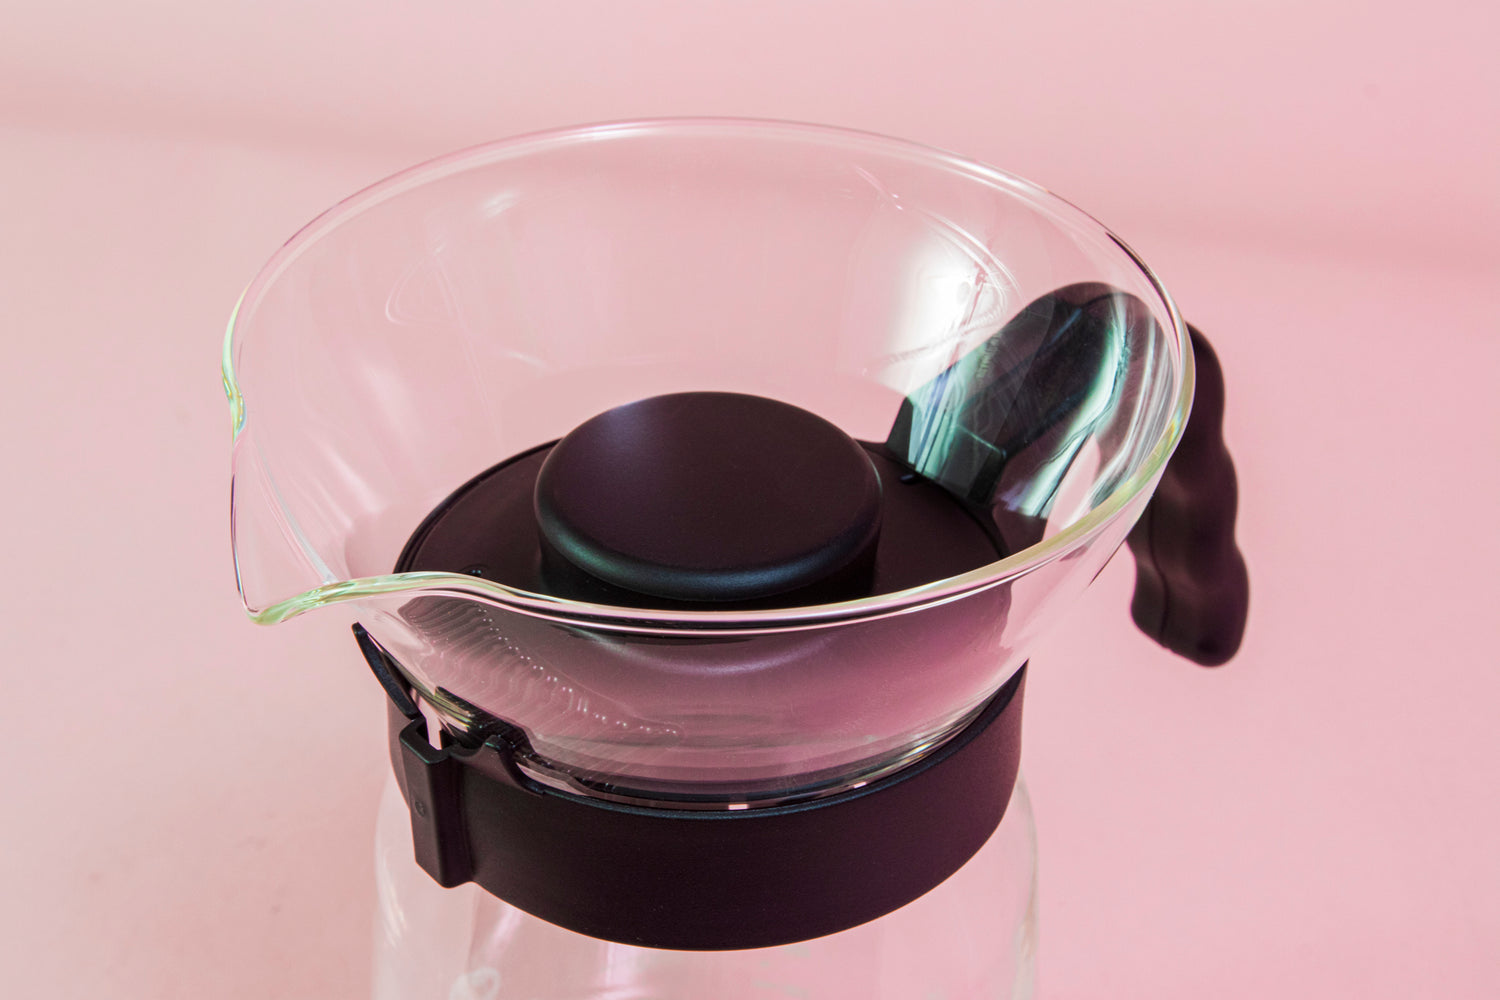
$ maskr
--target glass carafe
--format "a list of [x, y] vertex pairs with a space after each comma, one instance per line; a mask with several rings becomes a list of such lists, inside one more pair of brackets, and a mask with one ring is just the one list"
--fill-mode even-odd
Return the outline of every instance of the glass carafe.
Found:
[[[1147, 267], [1099, 223], [1027, 181], [940, 152], [871, 135], [776, 122], [667, 121], [598, 126], [505, 141], [430, 162], [354, 195], [297, 233], [244, 292], [226, 338], [224, 372], [234, 423], [233, 537], [239, 586], [251, 618], [269, 624], [324, 606], [357, 619], [361, 650], [390, 697], [394, 777], [382, 806], [378, 848], [377, 997], [557, 998], [1026, 996], [1034, 953], [1034, 858], [1029, 807], [1014, 770], [1027, 650], [1099, 572], [1140, 518], [1184, 431], [1194, 396], [1194, 345], [1171, 300]], [[579, 586], [559, 575], [543, 485], [568, 443], [600, 416], [683, 399], [767, 401], [871, 465], [880, 510], [854, 582], [733, 590], [721, 565], [705, 591], [642, 590], [586, 563]], [[712, 864], [647, 858], [636, 882], [595, 856], [618, 847], [615, 831], [533, 844], [525, 865], [490, 852], [499, 820], [474, 804], [500, 784], [578, 814], [742, 831], [775, 829], [780, 817], [854, 810], [949, 766], [997, 726], [1010, 727], [992, 779], [977, 770], [939, 798], [973, 800], [954, 822], [902, 817], [906, 838], [847, 834], [848, 854], [885, 851], [860, 869], [830, 839], [783, 885], [774, 857], [764, 881]], [[1141, 544], [1137, 619], [1176, 648], [1207, 662], [1232, 653], [1243, 617], [1243, 570], [1224, 523], [1234, 512], [1214, 415], [1196, 467]], [[768, 504], [784, 493], [829, 494], [791, 429], [761, 463]], [[632, 503], [634, 456], [584, 491], [598, 507]], [[760, 525], [760, 495], [733, 509], [775, 550], [780, 531]], [[732, 447], [756, 447], [756, 421], [729, 418]], [[475, 517], [462, 508], [500, 479], [510, 483]], [[687, 532], [668, 517], [642, 515], [648, 531]], [[777, 857], [806, 843], [767, 835]]]

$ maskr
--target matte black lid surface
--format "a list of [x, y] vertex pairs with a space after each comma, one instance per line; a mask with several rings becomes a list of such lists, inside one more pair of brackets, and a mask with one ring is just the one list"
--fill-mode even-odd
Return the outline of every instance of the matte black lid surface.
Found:
[[693, 392], [656, 396], [612, 409], [581, 424], [553, 447], [542, 467], [535, 486], [535, 514], [544, 544], [544, 558], [559, 557], [598, 580], [634, 592], [683, 602], [743, 601], [799, 590], [870, 565], [881, 524], [881, 481], [864, 449], [831, 423], [801, 408], [763, 397], [723, 392]]

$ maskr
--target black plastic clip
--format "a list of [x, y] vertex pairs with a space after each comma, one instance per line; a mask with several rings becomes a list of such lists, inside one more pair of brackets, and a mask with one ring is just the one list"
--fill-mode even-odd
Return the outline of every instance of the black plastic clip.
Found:
[[472, 869], [467, 833], [462, 813], [463, 766], [448, 746], [434, 747], [428, 737], [428, 723], [402, 680], [394, 660], [359, 622], [351, 627], [362, 655], [391, 702], [393, 726], [400, 726], [392, 759], [401, 790], [408, 804], [416, 861], [438, 883], [448, 888], [470, 881]]
[[445, 691], [444, 696], [462, 707], [477, 722], [470, 734], [476, 738], [461, 745], [447, 730], [439, 730], [440, 745], [434, 746], [429, 736], [429, 725], [403, 679], [398, 663], [362, 626], [356, 622], [351, 628], [365, 660], [389, 698], [393, 741], [392, 763], [409, 809], [416, 861], [439, 884], [449, 888], [472, 880], [474, 872], [464, 805], [465, 771], [471, 767], [486, 778], [511, 784], [531, 793], [540, 789], [522, 775], [514, 760], [532, 753], [528, 737], [521, 728], [493, 716]]
[[427, 737], [425, 719], [406, 724], [399, 734], [400, 760], [398, 775], [409, 809], [416, 862], [437, 882], [444, 887], [453, 887], [472, 880], [473, 871], [463, 807], [464, 763], [453, 755], [451, 747], [433, 747]]

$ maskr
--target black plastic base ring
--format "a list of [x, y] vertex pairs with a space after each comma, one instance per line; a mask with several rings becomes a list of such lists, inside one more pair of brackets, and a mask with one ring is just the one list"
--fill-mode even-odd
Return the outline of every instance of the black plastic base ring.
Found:
[[449, 887], [473, 881], [499, 898], [544, 920], [592, 937], [640, 946], [684, 950], [727, 950], [763, 947], [817, 938], [873, 920], [918, 898], [961, 868], [998, 827], [1017, 778], [1020, 750], [1024, 666], [964, 730], [922, 761], [863, 787], [803, 803], [729, 811], [646, 808], [577, 796], [535, 783], [516, 769], [512, 755], [525, 735], [504, 725], [479, 749], [430, 746], [425, 723], [390, 705], [391, 762], [411, 814], [417, 860], [439, 883]]

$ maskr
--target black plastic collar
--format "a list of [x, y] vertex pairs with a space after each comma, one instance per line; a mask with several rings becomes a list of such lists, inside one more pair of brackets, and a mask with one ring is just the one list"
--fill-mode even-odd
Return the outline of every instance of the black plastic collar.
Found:
[[404, 710], [413, 706], [386, 653], [356, 624], [362, 651], [386, 690], [402, 690], [404, 706], [393, 698], [388, 715], [392, 764], [410, 810], [417, 862], [445, 887], [473, 881], [501, 899], [547, 921], [596, 938], [650, 947], [686, 950], [724, 950], [763, 947], [820, 937], [881, 917], [926, 893], [962, 867], [995, 831], [1009, 801], [1019, 766], [1024, 667], [990, 700], [975, 720], [947, 743], [910, 767], [862, 787], [806, 802], [733, 811], [644, 808], [570, 794], [532, 781], [514, 763], [528, 749], [523, 731], [498, 721], [478, 749], [431, 746], [425, 720]]

